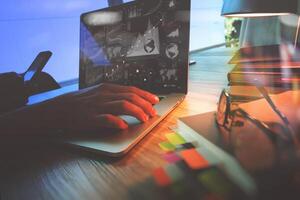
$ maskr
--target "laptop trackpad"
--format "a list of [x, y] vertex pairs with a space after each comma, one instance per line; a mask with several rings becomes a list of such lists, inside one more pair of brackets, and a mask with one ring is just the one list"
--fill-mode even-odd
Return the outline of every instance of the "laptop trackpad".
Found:
[[134, 117], [126, 115], [121, 115], [123, 116], [119, 116], [125, 121], [126, 121], [129, 126], [138, 125], [142, 123]]

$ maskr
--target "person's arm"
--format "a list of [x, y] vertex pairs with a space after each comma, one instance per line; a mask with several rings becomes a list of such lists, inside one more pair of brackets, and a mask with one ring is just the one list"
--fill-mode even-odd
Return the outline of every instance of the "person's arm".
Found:
[[111, 84], [102, 84], [97, 86], [60, 96], [50, 100], [34, 105], [25, 107], [15, 111], [0, 116], [0, 135], [19, 135], [42, 134], [50, 134], [56, 130], [63, 130], [80, 132], [86, 130], [96, 130], [105, 128], [126, 129], [128, 126], [125, 121], [118, 117], [120, 115], [129, 115], [134, 117], [143, 122], [147, 121], [151, 117], [155, 116], [156, 112], [152, 105], [158, 103], [159, 100], [157, 96], [143, 90], [133, 87], [122, 86]]

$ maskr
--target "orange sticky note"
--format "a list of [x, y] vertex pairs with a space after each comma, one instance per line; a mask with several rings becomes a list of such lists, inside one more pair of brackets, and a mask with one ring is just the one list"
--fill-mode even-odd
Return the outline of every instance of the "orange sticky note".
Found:
[[155, 169], [153, 173], [154, 177], [155, 180], [158, 185], [162, 187], [167, 186], [171, 184], [171, 180], [167, 173], [166, 172], [163, 168], [158, 168], [156, 169]]
[[194, 149], [187, 149], [189, 150], [185, 150], [180, 153], [182, 157], [182, 158], [187, 164], [190, 168], [195, 170], [204, 168], [209, 167], [209, 164], [207, 160]]

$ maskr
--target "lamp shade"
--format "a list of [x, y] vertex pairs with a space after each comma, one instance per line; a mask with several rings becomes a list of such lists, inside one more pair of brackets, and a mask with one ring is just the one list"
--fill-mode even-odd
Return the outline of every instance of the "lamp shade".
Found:
[[277, 16], [282, 15], [293, 14], [291, 13], [297, 14], [298, 6], [298, 0], [224, 0], [222, 12], [222, 16], [231, 17], [252, 17], [273, 16]]

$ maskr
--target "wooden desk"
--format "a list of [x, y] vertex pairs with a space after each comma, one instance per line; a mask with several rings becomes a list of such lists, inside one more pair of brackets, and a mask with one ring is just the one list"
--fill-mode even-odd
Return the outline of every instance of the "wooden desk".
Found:
[[192, 53], [191, 59], [196, 60], [197, 64], [190, 67], [190, 80], [189, 93], [185, 101], [162, 122], [140, 143], [125, 157], [118, 159], [111, 159], [89, 154], [84, 154], [61, 146], [38, 144], [27, 146], [18, 146], [20, 150], [16, 150], [12, 144], [11, 149], [0, 150], [0, 199], [97, 199], [128, 199], [127, 193], [130, 186], [140, 181], [149, 176], [154, 168], [165, 165], [165, 161], [161, 158], [162, 150], [157, 146], [161, 141], [165, 140], [164, 135], [170, 132], [169, 127], [176, 125], [177, 118], [183, 116], [197, 114], [215, 110], [219, 95], [222, 89], [226, 84], [226, 73], [232, 68], [228, 67], [224, 67], [229, 60], [231, 54], [222, 48], [199, 53]]

